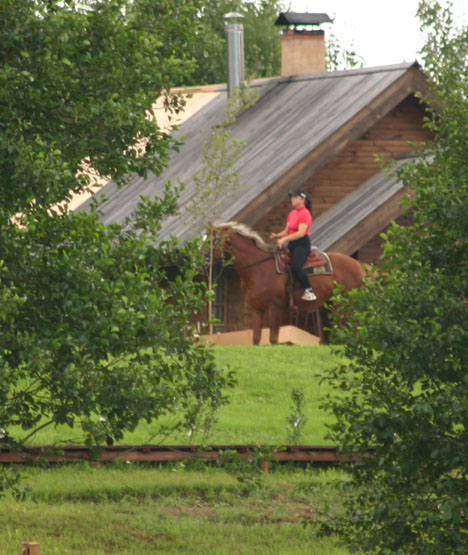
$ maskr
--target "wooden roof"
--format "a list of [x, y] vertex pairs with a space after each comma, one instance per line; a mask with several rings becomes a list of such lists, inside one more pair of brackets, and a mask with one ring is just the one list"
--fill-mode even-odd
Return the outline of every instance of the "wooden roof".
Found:
[[[269, 210], [281, 202], [290, 190], [300, 188], [311, 175], [412, 93], [426, 90], [426, 80], [417, 63], [407, 63], [398, 65], [261, 80], [251, 85], [258, 88], [260, 96], [257, 103], [240, 115], [232, 127], [232, 137], [247, 143], [236, 166], [244, 186], [235, 198], [227, 198], [217, 217], [218, 221], [238, 220], [253, 226]], [[145, 179], [135, 176], [120, 191], [112, 181], [101, 190], [108, 200], [101, 208], [103, 223], [122, 222], [130, 215], [141, 195], [152, 197], [163, 192], [165, 181], [186, 183], [180, 200], [181, 216], [168, 218], [164, 223], [161, 234], [162, 240], [172, 235], [183, 241], [193, 236], [197, 228], [184, 211], [183, 207], [189, 205], [194, 194], [194, 185], [192, 177], [201, 166], [201, 152], [204, 141], [210, 137], [212, 127], [223, 120], [227, 99], [224, 93], [217, 96], [183, 123], [176, 134], [185, 137], [185, 143], [179, 152], [173, 152], [168, 168], [160, 176], [150, 175]], [[80, 209], [86, 209], [88, 200]]]

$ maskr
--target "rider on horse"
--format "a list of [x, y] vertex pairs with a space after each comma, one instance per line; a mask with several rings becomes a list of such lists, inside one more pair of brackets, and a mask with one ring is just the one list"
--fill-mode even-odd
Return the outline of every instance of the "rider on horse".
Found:
[[270, 237], [277, 240], [278, 248], [282, 248], [284, 243], [288, 242], [288, 247], [292, 256], [292, 261], [291, 268], [296, 279], [304, 290], [304, 292], [301, 298], [308, 301], [313, 301], [317, 298], [312, 289], [307, 275], [303, 269], [304, 262], [309, 254], [311, 249], [309, 234], [312, 222], [311, 207], [311, 202], [306, 191], [302, 190], [297, 190], [289, 194], [293, 208], [288, 215], [285, 228], [280, 233], [271, 233]]

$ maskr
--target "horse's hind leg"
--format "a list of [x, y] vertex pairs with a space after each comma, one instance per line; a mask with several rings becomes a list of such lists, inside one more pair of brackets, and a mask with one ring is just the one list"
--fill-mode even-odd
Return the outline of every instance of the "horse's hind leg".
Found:
[[263, 311], [253, 309], [253, 344], [257, 346], [260, 342], [261, 338], [262, 325]]

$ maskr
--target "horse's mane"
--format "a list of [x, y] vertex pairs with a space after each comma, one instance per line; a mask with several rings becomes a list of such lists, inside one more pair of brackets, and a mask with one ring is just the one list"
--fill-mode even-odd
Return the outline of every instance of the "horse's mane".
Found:
[[258, 233], [253, 230], [248, 226], [238, 222], [232, 221], [227, 223], [217, 224], [215, 227], [218, 229], [227, 229], [232, 231], [246, 238], [253, 240], [258, 248], [264, 251], [269, 253], [273, 252], [277, 249], [272, 246], [267, 244]]

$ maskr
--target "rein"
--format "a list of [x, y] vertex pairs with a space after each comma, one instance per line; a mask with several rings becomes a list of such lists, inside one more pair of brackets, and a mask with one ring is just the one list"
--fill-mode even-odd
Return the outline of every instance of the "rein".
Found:
[[249, 264], [241, 267], [240, 266], [239, 270], [243, 270], [264, 262], [272, 258], [274, 258], [274, 254], [273, 253], [268, 256], [262, 259]]

